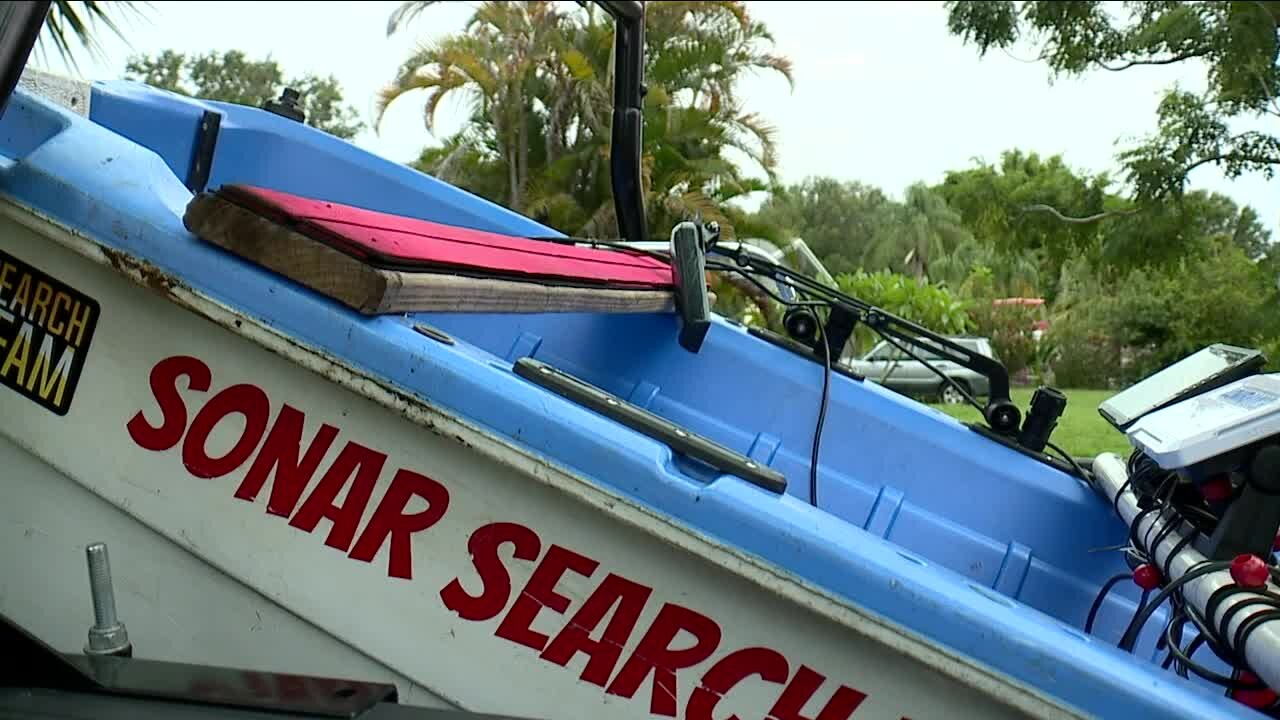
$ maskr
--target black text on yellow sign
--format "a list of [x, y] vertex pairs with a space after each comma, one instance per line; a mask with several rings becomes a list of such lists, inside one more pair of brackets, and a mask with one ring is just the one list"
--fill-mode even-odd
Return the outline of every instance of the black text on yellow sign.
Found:
[[69, 409], [85, 361], [98, 319], [99, 307], [97, 301], [4, 252], [0, 252], [0, 384], [21, 394], [58, 415], [65, 415]]

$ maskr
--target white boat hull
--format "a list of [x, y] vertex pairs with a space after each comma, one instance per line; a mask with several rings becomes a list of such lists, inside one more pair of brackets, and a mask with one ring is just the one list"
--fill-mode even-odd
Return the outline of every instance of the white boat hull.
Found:
[[[1069, 715], [1046, 697], [886, 624], [775, 569], [690, 531], [285, 338], [150, 269], [10, 204], [0, 207], [0, 250], [15, 268], [0, 277], [2, 307], [32, 323], [30, 355], [0, 347], [0, 376], [18, 387], [0, 387], [0, 450], [6, 501], [0, 505], [0, 610], [61, 651], [79, 652], [92, 617], [82, 551], [99, 540], [110, 546], [119, 611], [139, 657], [396, 683], [405, 703], [546, 718], [922, 719]], [[97, 302], [91, 337], [73, 332], [61, 284]], [[43, 313], [33, 308], [38, 278], [16, 303], [24, 263], [53, 277]], [[60, 345], [73, 343], [83, 366], [77, 383], [57, 374]], [[43, 337], [54, 337], [38, 366]]]

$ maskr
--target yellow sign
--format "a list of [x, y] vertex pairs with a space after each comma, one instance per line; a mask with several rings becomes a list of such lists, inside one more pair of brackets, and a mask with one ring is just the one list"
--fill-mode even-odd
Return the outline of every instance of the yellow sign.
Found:
[[69, 409], [97, 322], [100, 308], [96, 301], [6, 253], [0, 252], [0, 384], [18, 392], [58, 415], [65, 415]]

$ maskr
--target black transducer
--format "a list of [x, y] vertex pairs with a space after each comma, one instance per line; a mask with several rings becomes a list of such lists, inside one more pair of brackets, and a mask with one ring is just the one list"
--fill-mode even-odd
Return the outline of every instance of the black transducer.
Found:
[[1018, 436], [1018, 442], [1023, 448], [1042, 453], [1067, 404], [1066, 396], [1058, 390], [1049, 387], [1041, 386], [1033, 394], [1028, 412]]
[[791, 307], [785, 312], [783, 320], [784, 327], [791, 338], [808, 344], [812, 342], [817, 332], [817, 318], [811, 310], [805, 307]]

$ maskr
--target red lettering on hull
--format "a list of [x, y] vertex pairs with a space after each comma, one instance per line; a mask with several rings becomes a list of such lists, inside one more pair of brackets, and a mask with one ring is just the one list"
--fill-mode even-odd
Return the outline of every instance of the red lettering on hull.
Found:
[[[580, 679], [605, 688], [621, 656], [622, 650], [634, 630], [652, 589], [610, 573], [584, 603], [539, 657], [563, 667], [580, 651], [590, 657]], [[617, 609], [599, 640], [594, 640], [590, 637], [606, 614], [616, 606]]]
[[[336, 427], [323, 423], [303, 451], [302, 442], [305, 413], [285, 403], [271, 422], [271, 402], [265, 390], [246, 382], [229, 386], [205, 401], [188, 425], [188, 408], [179, 387], [184, 378], [187, 392], [202, 395], [212, 387], [212, 372], [206, 363], [191, 356], [174, 356], [158, 362], [150, 372], [149, 385], [161, 415], [161, 425], [152, 425], [141, 409], [125, 424], [130, 437], [139, 447], [156, 452], [170, 451], [181, 443], [181, 459], [192, 477], [213, 480], [250, 465], [233, 496], [252, 503], [271, 481], [266, 513], [287, 518], [290, 526], [311, 534], [323, 519], [330, 524], [324, 543], [358, 561], [370, 562], [389, 541], [388, 576], [412, 579], [412, 536], [440, 522], [450, 502], [446, 487], [425, 475], [403, 468], [395, 470], [385, 492], [370, 514], [369, 507], [388, 455], [354, 442], [347, 442], [326, 469], [321, 462], [340, 433]], [[210, 436], [226, 418], [241, 415], [245, 424], [229, 450], [214, 456], [209, 447]], [[426, 501], [427, 509], [405, 515], [404, 510], [415, 497]], [[357, 531], [366, 515], [371, 518], [357, 539]], [[307, 491], [317, 473], [321, 479]], [[335, 501], [345, 491], [341, 504]]]
[[[723, 627], [711, 617], [679, 603], [663, 602], [646, 628], [638, 627], [655, 589], [612, 572], [598, 573], [600, 561], [557, 544], [546, 545], [534, 530], [516, 523], [498, 521], [477, 528], [469, 537], [467, 548], [480, 585], [454, 578], [437, 593], [443, 606], [467, 622], [494, 622], [493, 636], [556, 667], [565, 668], [581, 654], [587, 657], [578, 679], [601, 689], [602, 694], [646, 703], [652, 716], [713, 720], [726, 696], [751, 677], [777, 689], [772, 701], [754, 709], [748, 718], [730, 714], [725, 720], [849, 720], [868, 696], [862, 691], [838, 684], [813, 718], [802, 714], [806, 707], [821, 700], [827, 677], [769, 647], [723, 648]], [[267, 490], [266, 514], [283, 518], [296, 530], [310, 535], [327, 520], [326, 545], [366, 564], [388, 546], [388, 577], [410, 580], [413, 576], [413, 537], [439, 523], [450, 506], [450, 495], [443, 483], [406, 468], [391, 469], [387, 453], [347, 440], [326, 467], [325, 461], [342, 431], [324, 422], [312, 433], [305, 432], [306, 412], [283, 403], [273, 418], [270, 396], [257, 385], [243, 383], [227, 386], [189, 412], [184, 394], [202, 400], [213, 386], [209, 365], [194, 357], [174, 355], [155, 364], [148, 380], [161, 420], [154, 426], [140, 409], [125, 423], [129, 437], [141, 448], [158, 453], [176, 450], [191, 476], [211, 482], [248, 466], [232, 497], [252, 503]], [[233, 414], [243, 418], [243, 428], [223, 452], [209, 448], [210, 436]], [[594, 581], [601, 578], [576, 609], [564, 589], [569, 582]], [[248, 687], [257, 694], [299, 695], [305, 687], [268, 688], [252, 676]], [[533, 565], [527, 581], [515, 591], [508, 563]], [[546, 633], [532, 629], [538, 619], [559, 617], [559, 631]], [[381, 498], [373, 505], [374, 490], [388, 473], [391, 477]], [[426, 509], [405, 513], [416, 498], [426, 503]], [[211, 687], [202, 691], [215, 695], [224, 689]], [[698, 677], [695, 666], [710, 664]]]
[[[477, 622], [498, 619], [494, 635], [520, 647], [538, 651], [538, 658], [563, 668], [580, 652], [589, 657], [579, 679], [602, 688], [607, 695], [633, 699], [652, 676], [648, 701], [651, 715], [699, 720], [712, 720], [722, 698], [752, 675], [780, 688], [772, 706], [747, 719], [732, 715], [726, 720], [849, 720], [868, 695], [840, 684], [814, 719], [800, 714], [828, 679], [802, 663], [792, 675], [790, 663], [782, 653], [768, 647], [749, 647], [722, 654], [693, 685], [682, 713], [678, 715], [681, 682], [690, 683], [687, 671], [721, 652], [722, 628], [714, 619], [677, 603], [665, 602], [624, 662], [622, 656], [654, 589], [609, 572], [552, 638], [531, 628], [541, 613], [568, 614], [572, 602], [556, 588], [568, 573], [592, 578], [600, 562], [554, 543], [541, 553], [542, 543], [535, 530], [506, 521], [482, 526], [469, 537], [468, 548], [481, 583], [478, 595], [468, 591], [460, 577], [449, 582], [439, 594], [445, 606], [464, 619]], [[525, 586], [514, 592], [510, 572], [499, 551], [510, 545], [512, 560], [535, 564]], [[597, 640], [592, 637], [612, 609], [612, 616]]]

